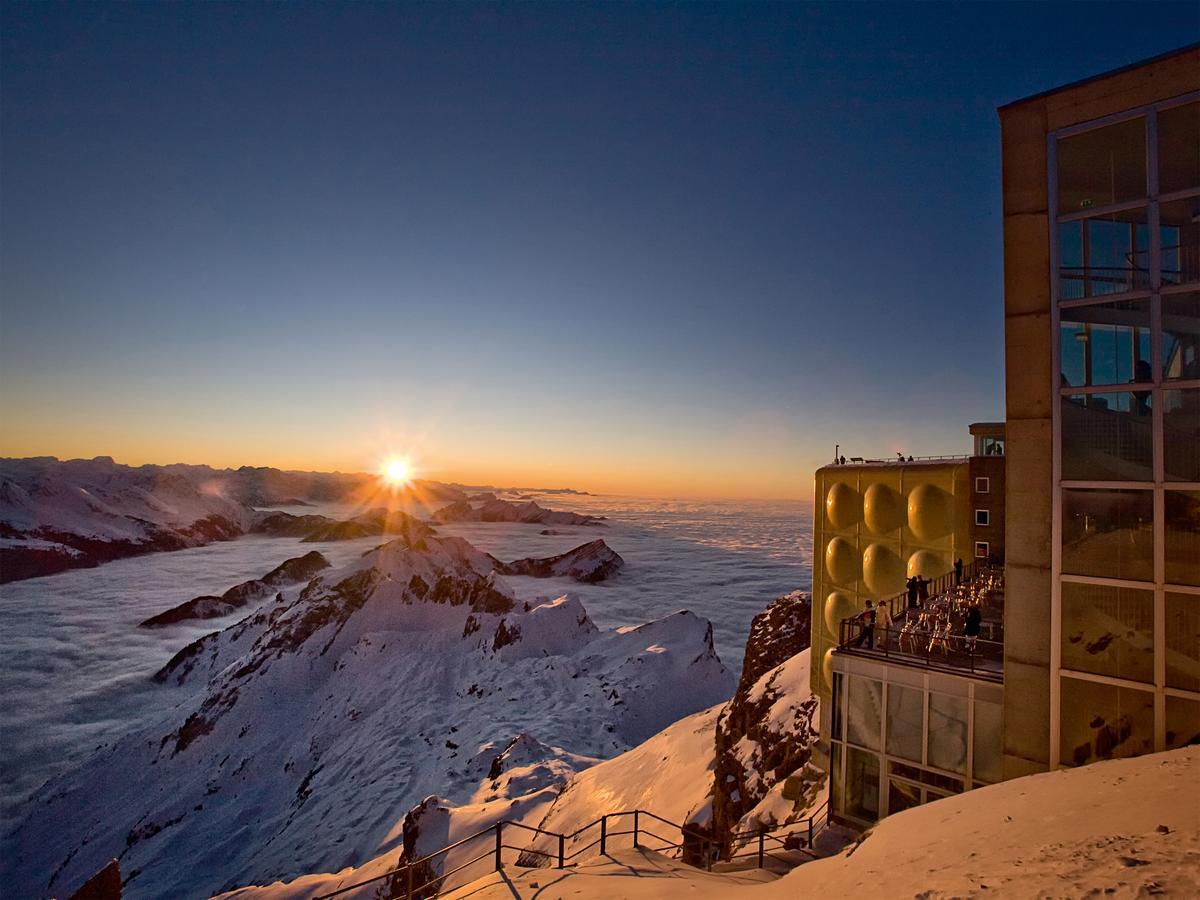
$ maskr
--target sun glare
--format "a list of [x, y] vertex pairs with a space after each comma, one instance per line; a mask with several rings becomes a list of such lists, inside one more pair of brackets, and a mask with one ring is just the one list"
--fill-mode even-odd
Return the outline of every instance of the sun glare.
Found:
[[385, 464], [383, 468], [383, 476], [391, 485], [400, 486], [406, 484], [410, 481], [412, 474], [411, 466], [407, 460], [398, 457], [389, 459]]

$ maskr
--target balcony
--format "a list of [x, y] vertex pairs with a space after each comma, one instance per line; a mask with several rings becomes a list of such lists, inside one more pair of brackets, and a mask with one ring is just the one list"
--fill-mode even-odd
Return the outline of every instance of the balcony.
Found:
[[[880, 614], [874, 627], [870, 629], [861, 615], [841, 620], [837, 652], [910, 666], [938, 670], [999, 682], [1003, 681], [1003, 634], [1004, 578], [1002, 567], [984, 561], [964, 571], [960, 584], [953, 572], [934, 580], [929, 597], [910, 606], [907, 593], [880, 602], [878, 609], [887, 611], [886, 615]], [[968, 611], [976, 607], [981, 613], [979, 634], [973, 637], [966, 634]]]

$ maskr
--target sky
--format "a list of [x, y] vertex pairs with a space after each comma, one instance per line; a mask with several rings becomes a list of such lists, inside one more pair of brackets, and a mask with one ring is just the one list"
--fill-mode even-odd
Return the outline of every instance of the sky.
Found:
[[967, 452], [969, 422], [1003, 419], [1002, 253], [998, 105], [1200, 40], [1200, 5], [1182, 4], [353, 4], [4, 4], [0, 28], [0, 455], [112, 456], [127, 464], [183, 462], [367, 471], [391, 454], [407, 455], [426, 478], [668, 496], [811, 498], [813, 470], [833, 456]]

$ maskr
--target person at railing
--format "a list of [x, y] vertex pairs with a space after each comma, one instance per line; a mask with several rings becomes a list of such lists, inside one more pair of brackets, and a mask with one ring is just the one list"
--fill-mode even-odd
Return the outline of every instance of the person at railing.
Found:
[[892, 617], [887, 603], [881, 601], [876, 608], [876, 633], [882, 632], [882, 642], [886, 645], [889, 633], [893, 625]]
[[912, 576], [906, 581], [907, 603], [909, 609], [916, 609], [918, 605], [918, 595], [917, 576]]
[[962, 558], [957, 558], [954, 563], [955, 581], [955, 585], [957, 586], [961, 585], [963, 576], [964, 564]]
[[929, 588], [933, 580], [923, 578], [919, 575], [915, 576], [917, 591], [917, 600], [923, 607], [929, 598]]
[[864, 611], [859, 616], [860, 628], [855, 647], [862, 647], [865, 642], [868, 649], [874, 649], [874, 634], [877, 615], [871, 600], [867, 600]]
[[980, 634], [982, 622], [982, 611], [978, 605], [972, 605], [967, 611], [963, 634], [964, 638], [965, 648], [968, 653], [973, 654], [975, 650], [976, 641]]

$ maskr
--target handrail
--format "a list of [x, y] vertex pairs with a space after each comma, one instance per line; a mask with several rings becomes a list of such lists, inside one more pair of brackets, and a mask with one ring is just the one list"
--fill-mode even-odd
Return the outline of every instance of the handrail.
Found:
[[[493, 857], [496, 871], [503, 869], [503, 849], [529, 853], [556, 861], [556, 868], [564, 868], [568, 862], [598, 844], [602, 855], [607, 853], [606, 843], [608, 838], [632, 835], [634, 848], [639, 847], [639, 836], [643, 834], [665, 844], [655, 852], [667, 849], [686, 850], [685, 843], [672, 841], [640, 825], [643, 816], [679, 830], [683, 839], [691, 836], [699, 838], [706, 868], [711, 868], [711, 848], [718, 840], [702, 833], [697, 826], [672, 822], [648, 810], [636, 809], [604, 814], [570, 833], [559, 833], [511, 820], [503, 820], [412, 861], [400, 863], [397, 867], [377, 876], [316, 896], [312, 900], [327, 900], [368, 885], [403, 874], [407, 879], [402, 894], [392, 894], [407, 900], [418, 900], [428, 888], [435, 887], [429, 898], [441, 894], [440, 885], [449, 877], [474, 864]], [[460, 847], [490, 835], [495, 839], [493, 848], [418, 885], [413, 884], [413, 873], [423, 865]], [[519, 847], [503, 842], [503, 829], [510, 826], [558, 840], [557, 854], [534, 846]], [[809, 849], [814, 835], [823, 827], [815, 824], [828, 801], [824, 802], [805, 819], [772, 830], [807, 828]], [[762, 849], [768, 837], [783, 845], [783, 841], [766, 830], [749, 832], [735, 832], [731, 834], [730, 860], [747, 855], [732, 852], [732, 840], [749, 834], [758, 837], [760, 845], [758, 856], [760, 868], [768, 854]], [[565, 842], [573, 840], [595, 826], [600, 827], [600, 837], [569, 854], [565, 854]], [[608, 831], [608, 819], [634, 817], [633, 829]]]

